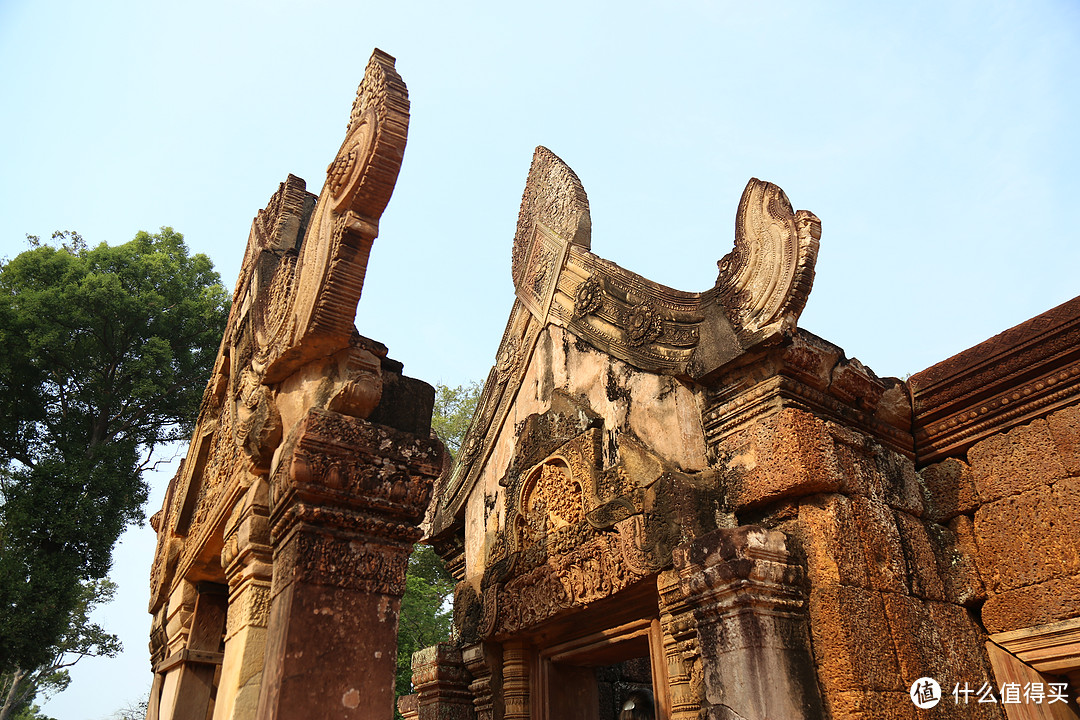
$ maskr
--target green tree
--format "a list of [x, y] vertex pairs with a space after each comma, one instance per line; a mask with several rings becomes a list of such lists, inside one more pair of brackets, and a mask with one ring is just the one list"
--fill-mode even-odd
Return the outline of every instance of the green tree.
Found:
[[183, 439], [190, 432], [227, 318], [228, 296], [206, 255], [190, 255], [180, 234], [167, 227], [155, 234], [141, 232], [128, 244], [89, 248], [77, 233], [55, 233], [56, 247], [31, 237], [31, 249], [0, 265], [0, 417], [0, 674], [32, 673], [50, 663], [69, 626], [87, 582], [104, 578], [110, 566], [113, 546], [127, 524], [142, 521], [147, 490], [140, 473], [153, 464], [154, 450], [163, 443]]
[[435, 384], [436, 396], [432, 419], [432, 428], [455, 458], [459, 451], [465, 435], [471, 423], [482, 389], [480, 383], [474, 381], [457, 387]]
[[[414, 652], [449, 639], [453, 628], [452, 611], [448, 601], [456, 583], [441, 560], [429, 546], [417, 545], [409, 559], [406, 576], [406, 588], [401, 604], [399, 619], [397, 665], [395, 691], [397, 697], [411, 693], [411, 659]], [[452, 388], [441, 384], [436, 384], [436, 398], [431, 425], [451, 454], [455, 455], [459, 449], [470, 424], [482, 389], [480, 383], [473, 382]]]
[[60, 640], [50, 649], [51, 655], [48, 661], [29, 671], [19, 669], [0, 675], [0, 720], [18, 719], [37, 720], [41, 718], [34, 701], [48, 698], [66, 688], [70, 682], [69, 669], [84, 657], [115, 657], [122, 648], [117, 637], [90, 620], [90, 615], [96, 606], [112, 601], [117, 587], [111, 580], [88, 580], [82, 584], [77, 604], [71, 614]]

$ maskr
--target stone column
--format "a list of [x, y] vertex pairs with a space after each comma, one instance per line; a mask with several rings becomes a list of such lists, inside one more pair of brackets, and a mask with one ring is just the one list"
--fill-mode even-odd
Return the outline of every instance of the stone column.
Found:
[[657, 580], [664, 655], [667, 668], [668, 686], [671, 705], [671, 720], [698, 720], [700, 705], [700, 664], [696, 662], [699, 656], [696, 628], [692, 609], [686, 602], [680, 586], [680, 579], [677, 572], [668, 570], [660, 574]]
[[674, 558], [685, 605], [691, 609], [696, 622], [702, 672], [701, 716], [710, 720], [812, 720], [823, 716], [809, 640], [805, 606], [805, 581], [803, 568], [790, 562], [784, 534], [752, 526], [713, 531], [675, 549]]
[[212, 720], [254, 720], [258, 706], [265, 651], [272, 575], [272, 552], [269, 529], [269, 485], [264, 478], [256, 478], [238, 504], [225, 524], [222, 561], [229, 587], [229, 602], [223, 666]]
[[469, 676], [459, 650], [449, 643], [441, 643], [415, 652], [412, 658], [412, 682], [418, 698], [418, 720], [470, 720], [474, 719], [473, 698], [469, 688]]
[[161, 720], [205, 720], [209, 711], [214, 689], [214, 677], [222, 660], [221, 646], [226, 616], [227, 594], [226, 587], [215, 583], [199, 583], [196, 587], [186, 583], [176, 590], [181, 592], [190, 588], [195, 590], [194, 608], [183, 647], [174, 652], [155, 669], [164, 676], [158, 716]]
[[503, 644], [503, 699], [505, 707], [504, 720], [530, 720], [530, 699], [528, 647], [521, 641], [509, 641]]
[[271, 525], [274, 567], [266, 657], [258, 714], [259, 720], [282, 720], [304, 717], [330, 717], [346, 719], [389, 720], [393, 714], [397, 621], [408, 555], [421, 534], [418, 528], [430, 496], [432, 483], [441, 470], [441, 443], [328, 410], [310, 409], [278, 452], [271, 475]]
[[502, 676], [502, 654], [497, 644], [480, 642], [475, 644], [465, 646], [462, 651], [463, 660], [473, 679], [468, 688], [473, 698], [476, 720], [494, 720], [503, 717]]

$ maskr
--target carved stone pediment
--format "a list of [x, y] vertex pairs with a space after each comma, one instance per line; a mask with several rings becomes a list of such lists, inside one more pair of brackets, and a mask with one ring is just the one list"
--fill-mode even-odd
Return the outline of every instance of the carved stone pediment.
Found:
[[812, 285], [821, 223], [810, 211], [793, 211], [784, 191], [772, 184], [752, 178], [745, 189], [736, 216], [735, 248], [721, 260], [717, 285], [703, 292], [685, 292], [665, 287], [593, 254], [588, 200], [579, 177], [548, 148], [536, 148], [519, 211], [512, 256], [512, 274], [517, 298], [460, 454], [441, 491], [431, 533], [437, 539], [463, 520], [464, 505], [504, 428], [541, 336], [549, 326], [563, 328], [583, 343], [643, 371], [674, 377], [686, 382], [709, 384], [728, 367], [790, 341]]
[[159, 521], [159, 538], [152, 580], [151, 611], [163, 604], [174, 580], [203, 565], [214, 573], [220, 548], [209, 538], [220, 530], [235, 502], [252, 482], [271, 474], [280, 446], [314, 407], [346, 417], [367, 418], [379, 405], [386, 381], [401, 385], [400, 366], [386, 359], [386, 348], [360, 336], [354, 327], [356, 307], [361, 294], [370, 248], [378, 232], [378, 222], [393, 190], [403, 156], [409, 120], [408, 93], [389, 55], [377, 49], [372, 55], [354, 101], [344, 142], [328, 168], [326, 182], [319, 196], [309, 193], [303, 180], [291, 174], [254, 218], [226, 329], [213, 375], [207, 386], [189, 452], [172, 484]]

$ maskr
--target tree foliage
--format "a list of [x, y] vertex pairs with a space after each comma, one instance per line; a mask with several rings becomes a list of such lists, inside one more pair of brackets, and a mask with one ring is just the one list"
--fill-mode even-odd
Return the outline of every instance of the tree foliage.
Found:
[[483, 387], [476, 381], [454, 387], [437, 384], [435, 404], [432, 419], [432, 428], [455, 458], [459, 451], [465, 435], [471, 423], [474, 412]]
[[0, 675], [0, 720], [42, 719], [33, 701], [45, 699], [65, 689], [70, 682], [68, 669], [84, 657], [115, 657], [122, 649], [118, 638], [90, 620], [90, 615], [96, 606], [110, 602], [116, 591], [116, 585], [108, 580], [92, 580], [82, 584], [76, 606], [72, 611], [60, 640], [51, 649], [51, 656], [48, 661], [29, 671], [18, 668]]
[[[406, 576], [406, 589], [402, 599], [399, 620], [397, 661], [395, 693], [398, 697], [411, 693], [411, 659], [414, 652], [449, 639], [453, 628], [452, 611], [449, 601], [455, 582], [431, 547], [417, 545], [409, 559]], [[459, 450], [471, 420], [482, 389], [479, 383], [473, 382], [453, 388], [440, 384], [436, 384], [436, 397], [431, 426], [453, 455]]]
[[229, 298], [207, 256], [189, 255], [182, 236], [168, 227], [155, 234], [141, 232], [128, 244], [89, 248], [77, 233], [55, 233], [56, 247], [31, 238], [31, 249], [0, 265], [0, 425], [0, 673], [29, 672], [49, 664], [62, 640], [88, 581], [104, 578], [110, 566], [113, 545], [127, 524], [141, 520], [147, 489], [141, 478], [159, 444], [184, 438], [190, 432], [225, 324]]

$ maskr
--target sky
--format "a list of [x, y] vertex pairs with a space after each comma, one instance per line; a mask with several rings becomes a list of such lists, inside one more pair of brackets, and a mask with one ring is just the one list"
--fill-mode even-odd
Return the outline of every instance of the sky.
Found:
[[[520, 198], [534, 146], [544, 144], [576, 170], [590, 198], [593, 252], [660, 283], [691, 292], [713, 286], [719, 260], [733, 245], [735, 212], [743, 186], [751, 176], [778, 183], [795, 205], [821, 217], [823, 229], [815, 286], [799, 325], [844, 348], [883, 377], [912, 374], [1079, 294], [1080, 234], [1075, 216], [1080, 178], [1080, 4], [1073, 1], [768, 2], [597, 3], [389, 2], [73, 2], [0, 0], [0, 258], [26, 250], [25, 235], [76, 229], [90, 242], [126, 243], [139, 231], [171, 226], [212, 259], [230, 290], [235, 282], [252, 218], [290, 172], [318, 193], [344, 132], [355, 91], [374, 46], [392, 54], [411, 94], [411, 123], [403, 167], [371, 256], [356, 323], [361, 333], [384, 342], [412, 377], [452, 385], [485, 378], [512, 304], [510, 253]], [[125, 641], [124, 656], [77, 665], [72, 686], [44, 707], [59, 720], [97, 720], [146, 692], [150, 683], [147, 603], [154, 538], [149, 526], [128, 531], [117, 550], [113, 574], [121, 593], [97, 617]], [[149, 515], [159, 507], [171, 470], [154, 476]]]

